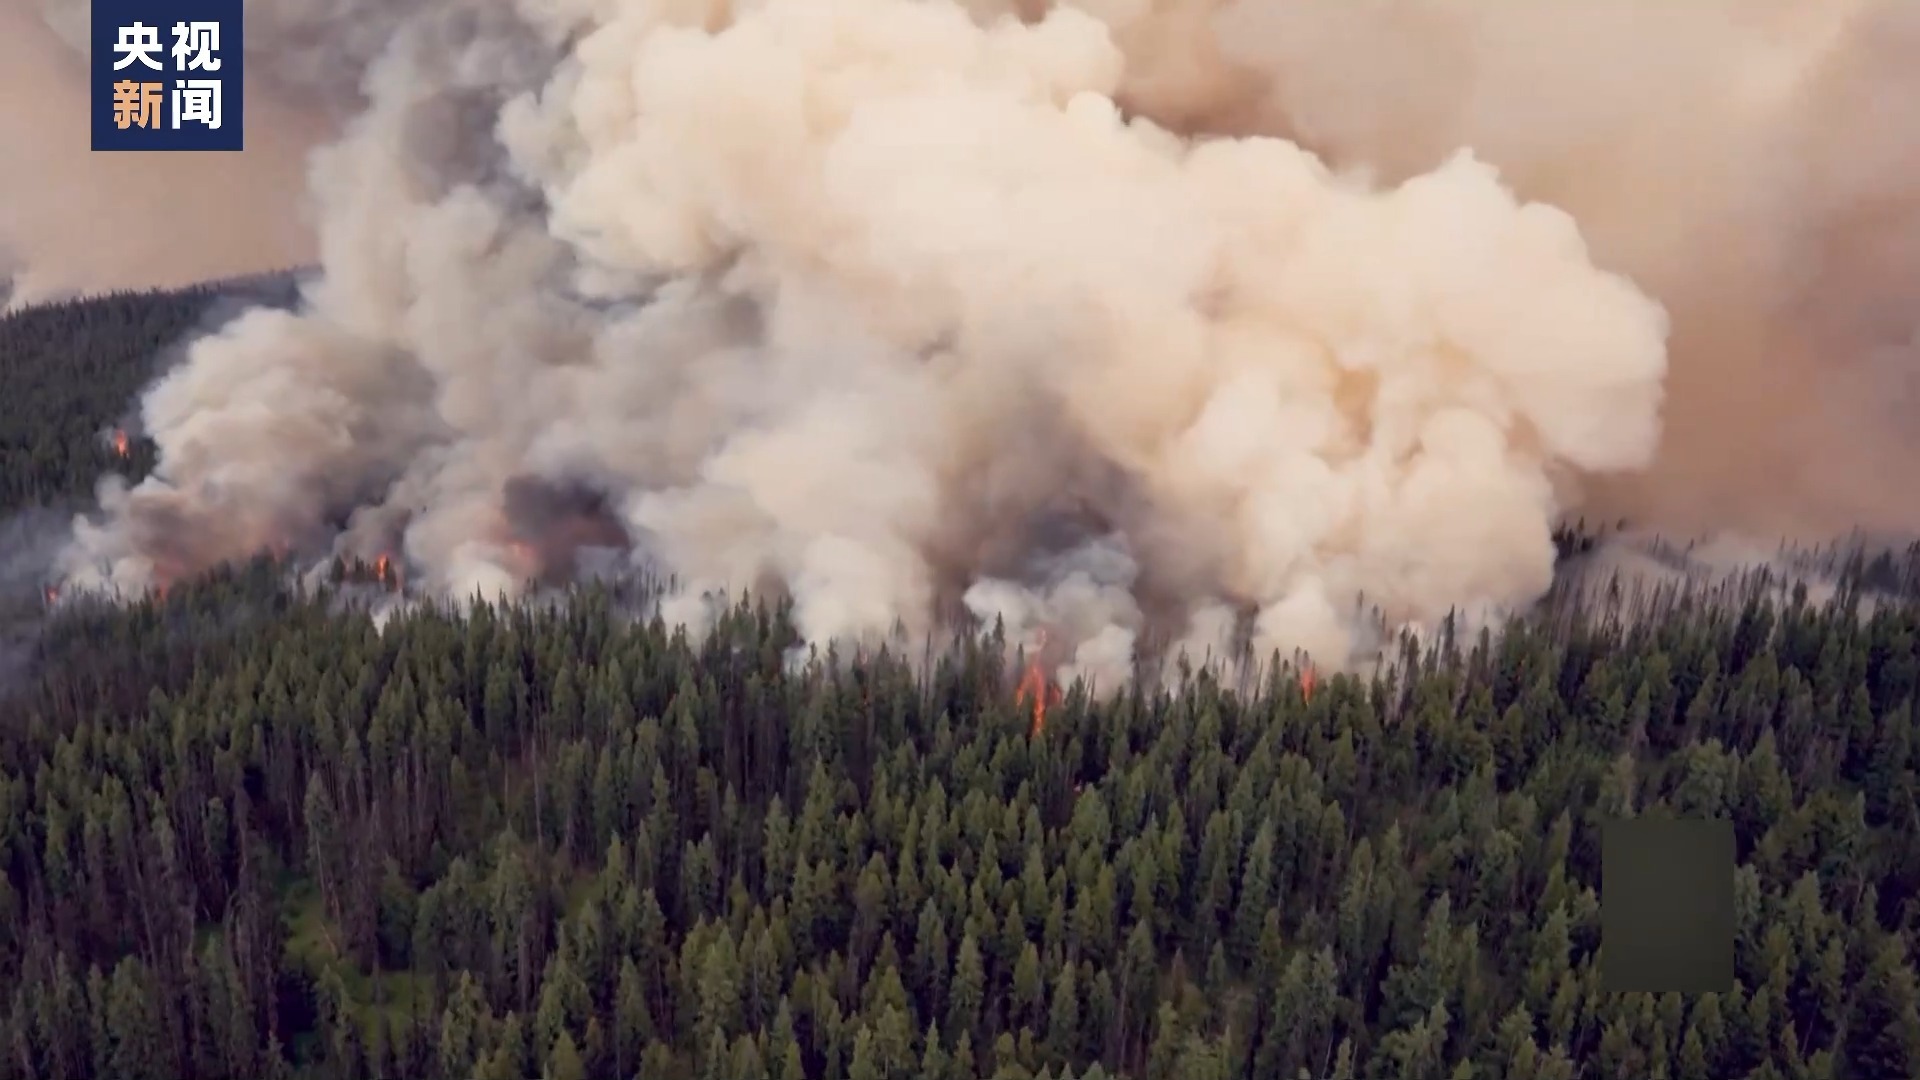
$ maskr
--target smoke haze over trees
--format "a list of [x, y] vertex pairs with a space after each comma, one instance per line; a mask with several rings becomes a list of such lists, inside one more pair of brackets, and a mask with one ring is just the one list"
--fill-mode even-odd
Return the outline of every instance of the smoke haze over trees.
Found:
[[[72, 579], [133, 590], [261, 549], [398, 557], [427, 592], [508, 591], [579, 559], [510, 518], [507, 492], [539, 483], [599, 499], [578, 535], [623, 531], [642, 562], [674, 571], [694, 592], [774, 585], [794, 595], [807, 637], [870, 634], [956, 606], [1074, 627], [1066, 658], [1094, 670], [1153, 638], [1207, 649], [1230, 632], [1333, 656], [1354, 649], [1356, 607], [1419, 623], [1462, 605], [1498, 614], [1546, 588], [1555, 520], [1581, 513], [1666, 527], [1815, 535], [1913, 525], [1892, 463], [1911, 463], [1910, 376], [1915, 149], [1875, 104], [1908, 96], [1916, 18], [1897, 3], [1582, 5], [1551, 12], [1451, 4], [1008, 7], [992, 4], [529, 5], [423, 2], [250, 5], [259, 97], [320, 116], [359, 116], [310, 171], [323, 277], [304, 315], [236, 324], [148, 398], [159, 477], [146, 492], [108, 496], [107, 519], [73, 550]], [[85, 5], [48, 3], [45, 20], [71, 37]]]
[[[1642, 595], [1640, 630], [1607, 609], [1407, 652], [1395, 677], [1319, 679], [1310, 699], [1284, 673], [1239, 693], [1203, 673], [1170, 692], [1134, 689], [1103, 705], [1075, 687], [1033, 738], [993, 636], [919, 676], [896, 655], [822, 657], [800, 672], [784, 656], [798, 636], [788, 610], [735, 609], [701, 639], [616, 617], [617, 595], [596, 588], [561, 608], [408, 615], [384, 625], [284, 591], [280, 569], [261, 563], [130, 606], [76, 605], [55, 619], [31, 693], [3, 702], [1, 935], [0, 1076], [853, 1078], [1306, 1076], [1893, 1080], [1920, 1066], [1912, 944], [1920, 885], [1911, 712], [1919, 662], [1912, 604], [1858, 622], [1851, 606]], [[1731, 994], [1603, 994], [1596, 965], [1598, 822], [1632, 812], [1730, 817], [1739, 840], [1737, 986]]]
[[[1101, 700], [1070, 686], [1035, 737], [997, 632], [939, 661], [841, 651], [796, 667], [791, 608], [730, 610], [702, 638], [628, 618], [648, 584], [629, 580], [538, 606], [372, 615], [374, 567], [334, 565], [326, 592], [289, 592], [287, 568], [259, 561], [130, 605], [64, 604], [33, 639], [36, 662], [0, 686], [0, 1077], [548, 1077], [1015, 1078], [1309, 1076], [1571, 1080], [1578, 1075], [1863, 1080], [1912, 1076], [1920, 1058], [1913, 950], [1920, 886], [1912, 704], [1920, 667], [1920, 559], [1887, 559], [1840, 574], [1824, 603], [1765, 579], [1688, 586], [1703, 557], [1655, 545], [1643, 557], [1677, 576], [1651, 592], [1639, 568], [1599, 607], [1571, 587], [1499, 634], [1401, 642], [1394, 674], [1227, 684], [1209, 672]], [[1604, 995], [1598, 984], [1598, 822], [1630, 812], [1731, 817], [1740, 849], [1737, 990], [1715, 996]], [[90, 469], [142, 470], [149, 451], [100, 441], [158, 335], [207, 319], [210, 291], [65, 304], [0, 322], [6, 386], [74, 409], [6, 459], [5, 489], [41, 502], [87, 487]], [[65, 341], [131, 364], [76, 373], [37, 363]], [[1566, 538], [1567, 557], [1601, 578], [1627, 549]], [[1884, 594], [1875, 614], [1861, 615], [1863, 588]]]
[[[760, 0], [253, 1], [250, 118], [284, 121], [209, 187], [194, 161], [155, 162], [135, 188], [96, 169], [58, 118], [84, 2], [0, 0], [0, 79], [37, 79], [46, 101], [0, 86], [0, 261], [17, 302], [316, 261], [309, 277], [21, 308], [0, 323], [0, 1078], [106, 1077], [1189, 1078], [1868, 1080], [1920, 1076], [1914, 698], [1920, 679], [1920, 552], [1776, 551], [1775, 537], [1912, 531], [1920, 134], [1890, 103], [1920, 100], [1920, 8], [1887, 0], [1568, 4]], [[1732, 818], [1741, 859], [1736, 991], [1695, 997], [1601, 994], [1597, 974], [1597, 822], [1647, 810]], [[1701, 547], [1594, 542], [1570, 524], [1618, 521], [1732, 537]]]

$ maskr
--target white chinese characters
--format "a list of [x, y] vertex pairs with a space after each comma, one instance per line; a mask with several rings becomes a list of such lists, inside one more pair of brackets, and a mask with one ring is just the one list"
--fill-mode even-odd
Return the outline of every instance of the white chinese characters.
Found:
[[212, 79], [176, 81], [172, 95], [172, 129], [179, 130], [183, 123], [197, 123], [215, 131], [221, 127], [221, 81]]
[[222, 61], [215, 55], [220, 47], [220, 25], [216, 22], [176, 22], [172, 28], [174, 43], [171, 51], [176, 67], [183, 72], [196, 70], [219, 71]]
[[157, 28], [139, 22], [118, 29], [118, 39], [113, 49], [121, 58], [113, 64], [114, 71], [123, 70], [138, 62], [155, 71], [163, 70], [163, 65], [153, 54], [161, 49]]

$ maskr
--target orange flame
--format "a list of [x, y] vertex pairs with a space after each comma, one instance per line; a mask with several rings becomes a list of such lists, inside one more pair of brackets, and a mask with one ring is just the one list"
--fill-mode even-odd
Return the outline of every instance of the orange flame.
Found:
[[376, 579], [383, 584], [387, 582], [390, 569], [390, 557], [383, 554], [377, 557], [374, 567]]
[[1311, 663], [1307, 663], [1301, 670], [1299, 678], [1299, 684], [1305, 701], [1311, 702], [1317, 682], [1317, 673], [1315, 668]]
[[57, 586], [49, 585], [44, 588], [44, 594], [45, 602], [49, 605], [57, 604], [60, 597], [60, 590]]
[[130, 455], [130, 438], [124, 429], [115, 429], [112, 435], [112, 442], [114, 453], [123, 460]]
[[1061, 699], [1061, 693], [1058, 687], [1050, 682], [1041, 664], [1040, 656], [1046, 645], [1046, 632], [1041, 630], [1035, 647], [1028, 653], [1028, 660], [1016, 689], [1016, 704], [1023, 704], [1031, 702], [1032, 718], [1031, 737], [1038, 737], [1044, 732], [1047, 712], [1050, 705], [1058, 704]]

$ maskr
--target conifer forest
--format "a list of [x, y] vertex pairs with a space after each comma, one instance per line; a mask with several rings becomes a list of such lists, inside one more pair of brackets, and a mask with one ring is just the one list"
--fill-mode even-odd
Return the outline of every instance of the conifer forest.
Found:
[[[1285, 661], [1242, 679], [1205, 669], [1099, 696], [1068, 686], [1036, 725], [1013, 652], [994, 628], [928, 663], [919, 648], [805, 652], [782, 603], [743, 599], [705, 636], [630, 616], [647, 582], [581, 586], [562, 603], [440, 608], [379, 621], [347, 596], [372, 568], [338, 565], [339, 588], [300, 590], [266, 558], [131, 604], [79, 603], [43, 615], [37, 584], [6, 583], [23, 660], [0, 671], [0, 1076], [12, 1080], [388, 1080], [1070, 1080], [1616, 1080], [1900, 1080], [1920, 1077], [1920, 803], [1916, 802], [1920, 605], [1912, 557], [1842, 567], [1832, 594], [1754, 577], [1719, 586], [1563, 594], [1500, 630], [1403, 639], [1378, 671], [1308, 677]], [[152, 447], [107, 439], [174, 339], [210, 318], [218, 289], [53, 304], [0, 319], [0, 516], [74, 511], [103, 472], [148, 469]], [[1599, 983], [1599, 822], [1646, 813], [1731, 819], [1737, 838], [1735, 985], [1728, 994], [1609, 994]]]

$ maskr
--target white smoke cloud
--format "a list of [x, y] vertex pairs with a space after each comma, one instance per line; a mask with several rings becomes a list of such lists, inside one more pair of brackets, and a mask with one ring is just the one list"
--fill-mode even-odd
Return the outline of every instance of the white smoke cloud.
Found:
[[65, 562], [72, 585], [140, 589], [267, 547], [404, 555], [416, 587], [453, 595], [506, 593], [565, 572], [579, 547], [618, 536], [685, 586], [672, 611], [697, 615], [705, 591], [783, 589], [810, 640], [928, 632], [955, 606], [1050, 635], [1068, 671], [1117, 686], [1148, 638], [1220, 655], [1243, 633], [1258, 653], [1302, 648], [1333, 663], [1349, 655], [1365, 607], [1393, 621], [1432, 621], [1460, 604], [1521, 605], [1544, 591], [1553, 570], [1550, 531], [1583, 477], [1644, 467], [1658, 448], [1667, 315], [1626, 279], [1596, 266], [1567, 213], [1518, 198], [1471, 152], [1391, 185], [1337, 172], [1292, 141], [1182, 133], [1121, 109], [1134, 63], [1107, 22], [1067, 7], [1028, 21], [980, 18], [949, 2], [768, 0], [724, 12], [696, 3], [531, 4], [519, 22], [496, 7], [447, 6], [410, 24], [366, 80], [371, 106], [315, 164], [324, 275], [301, 315], [254, 313], [204, 342], [144, 399], [143, 420], [161, 455], [155, 475], [129, 491], [107, 490], [102, 520], [81, 524]]
[[1739, 529], [1767, 538], [1920, 527], [1920, 508], [1899, 476], [1920, 465], [1920, 445], [1908, 409], [1920, 364], [1913, 293], [1920, 280], [1920, 133], [1908, 104], [1920, 97], [1920, 8], [1893, 0], [1701, 0], [1681, 5], [1642, 0], [1541, 5], [1479, 4], [1448, 0], [1280, 3], [1198, 1], [1129, 5], [1123, 35], [1155, 73], [1132, 87], [1141, 107], [1194, 126], [1283, 132], [1338, 162], [1360, 165], [1389, 180], [1416, 174], [1468, 145], [1526, 196], [1564, 208], [1578, 220], [1599, 264], [1627, 275], [1673, 313], [1665, 434], [1653, 467], [1587, 486], [1589, 508], [1671, 530]]

